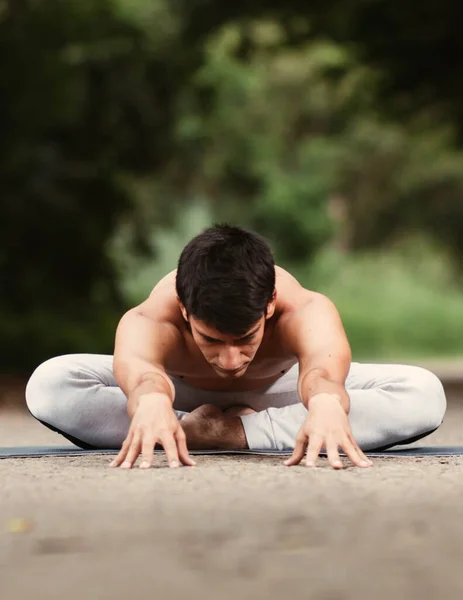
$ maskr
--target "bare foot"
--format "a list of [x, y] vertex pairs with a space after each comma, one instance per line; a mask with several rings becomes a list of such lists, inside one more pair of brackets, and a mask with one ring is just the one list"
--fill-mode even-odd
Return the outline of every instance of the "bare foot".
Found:
[[194, 410], [181, 420], [181, 425], [186, 435], [188, 448], [192, 450], [213, 449], [242, 449], [247, 448], [247, 444], [246, 439], [241, 421], [238, 416], [234, 416], [226, 415], [214, 405], [207, 404], [201, 406]]

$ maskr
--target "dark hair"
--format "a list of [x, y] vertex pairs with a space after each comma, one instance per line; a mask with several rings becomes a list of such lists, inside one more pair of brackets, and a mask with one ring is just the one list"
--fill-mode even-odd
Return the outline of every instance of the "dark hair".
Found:
[[191, 240], [184, 248], [179, 259], [176, 277], [176, 292], [188, 314], [200, 320], [224, 334], [240, 336], [244, 334], [266, 313], [267, 305], [272, 299], [275, 286], [275, 264], [271, 249], [267, 243], [260, 235], [242, 228], [223, 224], [216, 224]]

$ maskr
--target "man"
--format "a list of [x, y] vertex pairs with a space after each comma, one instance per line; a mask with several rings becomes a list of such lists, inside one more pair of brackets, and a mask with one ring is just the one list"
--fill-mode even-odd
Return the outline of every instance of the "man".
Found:
[[27, 384], [26, 399], [30, 411], [38, 420], [82, 447], [121, 449], [112, 466], [130, 469], [141, 455], [140, 468], [150, 468], [156, 443], [163, 447], [171, 467], [195, 464], [187, 449], [293, 449], [292, 455], [285, 465], [299, 464], [305, 455], [306, 466], [314, 466], [321, 451], [326, 451], [331, 467], [341, 469], [340, 448], [357, 467], [372, 466], [362, 450], [381, 449], [418, 440], [440, 427], [447, 405], [441, 382], [430, 372], [418, 367], [396, 365], [351, 364], [351, 351], [338, 313], [330, 299], [302, 287], [289, 273], [276, 266], [269, 246], [259, 235], [241, 228], [221, 225], [209, 228], [189, 242], [181, 254], [177, 270], [159, 281], [146, 301], [125, 313], [117, 327], [114, 356], [84, 355], [57, 356], [38, 367]]

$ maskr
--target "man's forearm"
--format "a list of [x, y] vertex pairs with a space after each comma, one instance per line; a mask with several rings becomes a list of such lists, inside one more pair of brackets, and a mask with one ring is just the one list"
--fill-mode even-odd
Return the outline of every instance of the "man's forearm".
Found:
[[306, 408], [310, 409], [311, 400], [316, 396], [323, 394], [329, 394], [338, 396], [341, 405], [348, 414], [350, 410], [350, 398], [347, 392], [344, 384], [330, 380], [325, 373], [315, 372], [309, 372], [308, 374], [303, 375], [299, 378], [298, 389], [301, 400], [306, 407]]

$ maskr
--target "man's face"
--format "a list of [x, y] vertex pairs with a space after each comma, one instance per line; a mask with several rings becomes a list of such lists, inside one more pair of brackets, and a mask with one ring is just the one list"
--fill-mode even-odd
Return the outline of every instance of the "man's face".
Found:
[[264, 316], [256, 323], [242, 336], [235, 336], [223, 334], [212, 327], [193, 317], [188, 318], [194, 340], [208, 362], [219, 376], [225, 378], [239, 378], [245, 373], [250, 363], [253, 359], [262, 341], [264, 333], [266, 320]]

